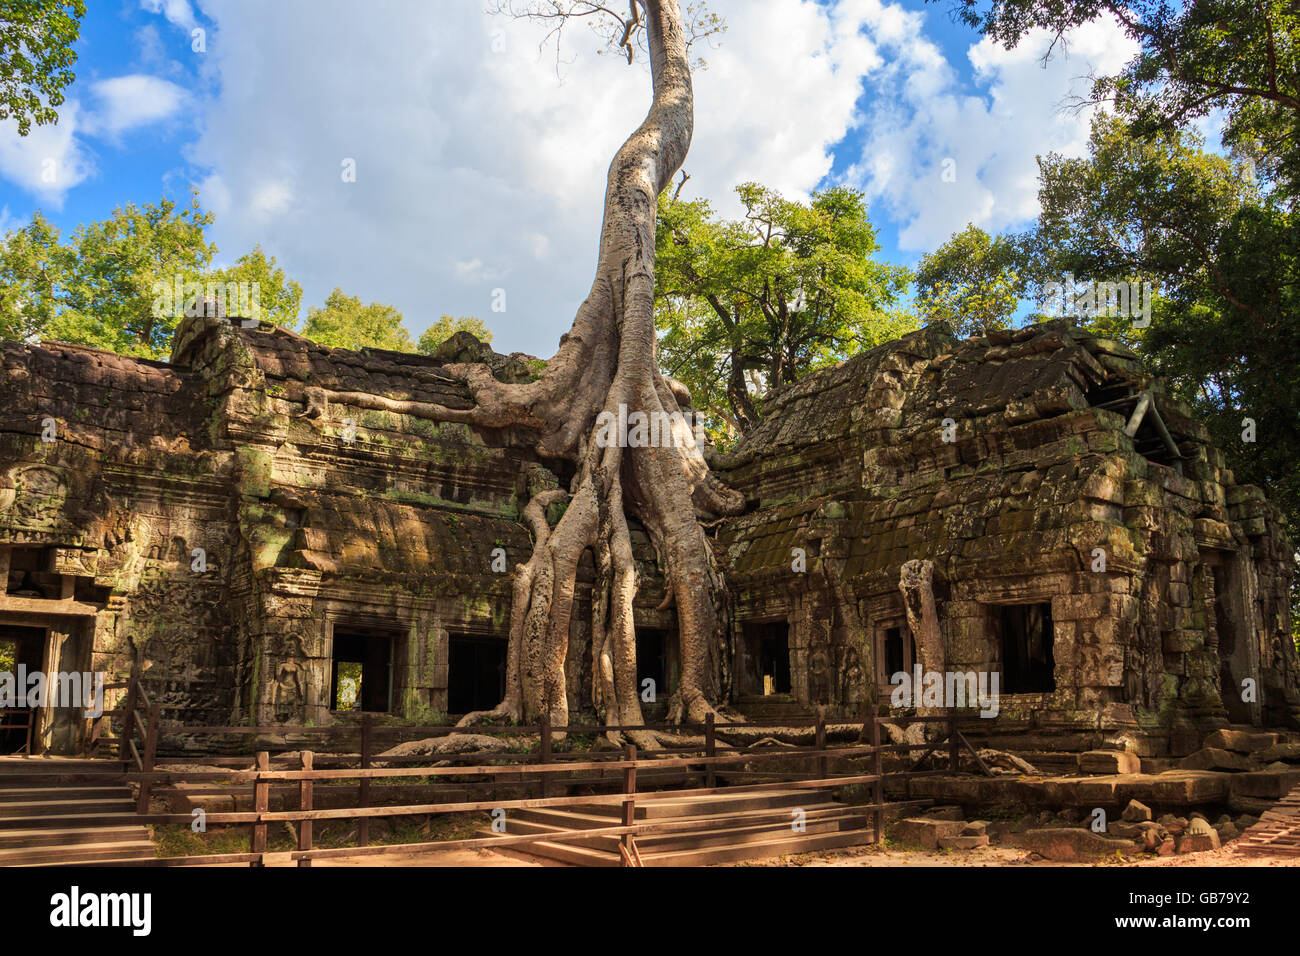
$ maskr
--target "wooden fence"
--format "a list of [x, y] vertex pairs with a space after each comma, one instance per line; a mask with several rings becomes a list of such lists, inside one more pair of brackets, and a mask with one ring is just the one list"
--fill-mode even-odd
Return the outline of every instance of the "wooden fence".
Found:
[[[717, 724], [712, 716], [702, 725], [586, 726], [551, 727], [546, 719], [534, 726], [476, 726], [473, 733], [539, 737], [539, 752], [382, 756], [374, 752], [383, 730], [437, 737], [468, 730], [454, 727], [380, 728], [365, 714], [359, 728], [284, 726], [244, 727], [163, 726], [159, 708], [136, 679], [131, 680], [124, 708], [125, 730], [118, 742], [128, 780], [138, 785], [138, 820], [150, 824], [192, 824], [191, 813], [153, 813], [150, 805], [156, 787], [179, 783], [214, 782], [251, 790], [251, 810], [204, 813], [207, 825], [249, 825], [249, 852], [125, 861], [122, 865], [310, 864], [315, 859], [525, 846], [533, 842], [566, 843], [617, 835], [623, 865], [639, 865], [636, 836], [700, 828], [699, 820], [636, 819], [636, 806], [657, 800], [795, 789], [822, 790], [854, 786], [869, 787], [869, 802], [810, 811], [807, 818], [829, 821], [870, 820], [877, 843], [883, 837], [885, 812], [930, 801], [885, 801], [884, 781], [957, 772], [961, 748], [966, 747], [983, 773], [990, 773], [960, 730], [956, 711], [937, 716], [891, 716], [838, 724], [840, 728], [858, 728], [856, 743], [828, 748], [826, 720], [786, 722], [783, 728], [813, 728], [813, 745], [772, 748], [737, 747], [719, 740], [718, 731], [753, 727], [747, 724]], [[596, 804], [622, 805], [620, 825], [560, 833], [524, 834], [402, 844], [370, 845], [369, 821], [379, 818], [434, 815], [499, 810], [571, 807]], [[331, 739], [346, 733], [360, 734], [360, 754], [339, 754], [300, 749], [291, 766], [273, 767], [270, 751], [258, 750], [249, 769], [249, 757], [197, 758], [207, 765], [242, 764], [248, 769], [157, 770], [158, 739], [166, 732]], [[564, 753], [554, 750], [553, 734], [603, 734], [611, 731], [684, 730], [700, 731], [704, 743], [640, 753], [630, 744], [620, 752]], [[475, 786], [492, 788], [488, 798], [373, 806], [372, 781], [411, 778], [432, 797]], [[944, 723], [938, 739], [924, 744], [881, 744], [882, 724]], [[357, 847], [315, 848], [313, 823], [333, 820], [357, 820]], [[314, 807], [314, 784], [355, 780], [356, 806], [321, 809]], [[297, 825], [297, 849], [278, 854], [266, 851], [268, 826], [281, 822]], [[272, 786], [297, 788], [297, 809], [271, 811]], [[751, 770], [749, 764], [791, 759], [810, 764], [809, 772]], [[906, 770], [884, 771], [883, 756], [925, 750]], [[868, 759], [870, 772], [830, 772], [831, 760]], [[646, 785], [663, 786], [668, 772], [677, 772], [687, 784], [696, 779], [704, 785], [648, 791]], [[764, 814], [745, 813], [748, 823], [789, 821], [788, 809]], [[553, 795], [558, 787], [608, 787], [612, 792], [583, 795]], [[946, 748], [947, 768], [919, 769]], [[525, 796], [500, 799], [498, 789], [524, 787]], [[726, 825], [730, 818], [720, 813], [715, 824]], [[387, 766], [373, 767], [377, 755]], [[719, 786], [719, 775], [732, 782]], [[746, 782], [756, 776], [769, 782]]]

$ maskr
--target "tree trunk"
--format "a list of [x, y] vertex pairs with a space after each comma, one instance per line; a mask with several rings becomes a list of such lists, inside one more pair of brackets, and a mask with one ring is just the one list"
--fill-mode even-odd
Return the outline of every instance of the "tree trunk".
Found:
[[[678, 0], [643, 0], [654, 95], [648, 115], [617, 152], [609, 168], [597, 271], [591, 290], [539, 381], [520, 385], [497, 382], [484, 364], [446, 365], [445, 370], [468, 383], [477, 405], [466, 410], [314, 389], [307, 412], [327, 413], [329, 399], [429, 418], [494, 427], [524, 427], [537, 434], [539, 455], [570, 460], [579, 466], [570, 490], [536, 495], [524, 511], [535, 537], [534, 552], [514, 573], [506, 698], [492, 711], [468, 715], [463, 723], [500, 715], [522, 722], [548, 713], [552, 726], [566, 726], [569, 712], [564, 672], [578, 563], [588, 547], [596, 556], [592, 638], [594, 703], [609, 725], [642, 725], [636, 677], [633, 602], [638, 585], [627, 521], [632, 515], [646, 527], [663, 564], [669, 598], [677, 613], [682, 678], [669, 703], [669, 720], [703, 722], [719, 694], [724, 623], [719, 612], [722, 582], [699, 520], [740, 511], [744, 497], [720, 484], [710, 473], [684, 419], [674, 390], [659, 372], [653, 311], [656, 202], [683, 162], [693, 133], [693, 95]], [[630, 414], [674, 415], [673, 441], [659, 447], [621, 447], [602, 441], [598, 415], [619, 416], [621, 405]], [[553, 529], [546, 526], [545, 506], [567, 497], [569, 506]], [[654, 746], [649, 735], [632, 735], [640, 746]]]

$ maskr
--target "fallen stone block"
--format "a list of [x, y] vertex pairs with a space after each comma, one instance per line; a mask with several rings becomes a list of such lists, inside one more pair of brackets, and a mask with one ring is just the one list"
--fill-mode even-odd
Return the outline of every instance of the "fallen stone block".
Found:
[[1098, 858], [1112, 855], [1117, 852], [1127, 854], [1136, 852], [1136, 847], [1131, 841], [1104, 837], [1083, 827], [1051, 828], [1030, 830], [1007, 840], [1015, 845], [1036, 852], [1048, 860], [1067, 861]]
[[898, 843], [930, 849], [938, 849], [940, 838], [960, 836], [965, 822], [930, 818], [907, 818], [895, 824], [890, 834], [891, 839]]
[[1203, 748], [1220, 749], [1246, 754], [1271, 747], [1279, 742], [1279, 735], [1275, 733], [1222, 729], [1209, 734], [1203, 743]]
[[979, 834], [977, 835], [961, 835], [938, 838], [938, 849], [968, 850], [989, 846], [989, 838], [987, 834]]
[[1277, 762], [1292, 763], [1300, 763], [1300, 744], [1294, 743], [1278, 743], [1253, 754], [1254, 758], [1266, 764]]
[[1139, 773], [1141, 769], [1141, 761], [1137, 755], [1121, 751], [1105, 750], [1093, 750], [1078, 754], [1078, 766], [1080, 771], [1086, 773], [1113, 774], [1122, 774]]
[[[1300, 767], [1288, 767], [1284, 769], [1267, 769], [1234, 775], [1230, 777], [1232, 797], [1246, 797], [1269, 800], [1276, 800], [1286, 795], [1292, 789], [1300, 784]], [[1242, 807], [1243, 812], [1256, 812], [1248, 807]]]
[[1148, 806], [1136, 800], [1130, 800], [1121, 814], [1124, 821], [1134, 823], [1152, 820], [1152, 812]]
[[987, 831], [988, 825], [988, 821], [977, 820], [966, 822], [961, 832], [962, 836], [973, 836], [984, 835]]
[[1246, 756], [1219, 748], [1206, 747], [1182, 759], [1179, 763], [1180, 768], [1186, 770], [1244, 772], [1257, 769], [1258, 765]]
[[928, 819], [938, 819], [954, 821], [959, 821], [964, 820], [965, 814], [960, 806], [952, 805], [938, 805], [930, 808], [924, 811], [923, 816]]

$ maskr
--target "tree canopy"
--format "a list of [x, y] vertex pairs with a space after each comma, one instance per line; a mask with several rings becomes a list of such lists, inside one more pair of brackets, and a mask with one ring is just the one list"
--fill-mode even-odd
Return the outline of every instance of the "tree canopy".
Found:
[[349, 296], [336, 286], [320, 308], [310, 307], [301, 333], [319, 344], [332, 347], [359, 350], [366, 347], [406, 352], [415, 352], [413, 341], [403, 323], [403, 316], [395, 307], [375, 302], [364, 304], [358, 296]]
[[935, 251], [921, 258], [914, 278], [918, 306], [927, 323], [939, 324], [961, 337], [977, 334], [991, 328], [1004, 328], [1009, 325], [1027, 285], [1022, 253], [1013, 237], [994, 237], [970, 223], [964, 230], [955, 234]]
[[108, 219], [78, 226], [65, 243], [58, 230], [38, 211], [28, 225], [7, 235], [0, 246], [0, 333], [6, 338], [25, 339], [39, 337], [71, 342], [147, 358], [167, 357], [171, 335], [183, 314], [182, 308], [155, 308], [156, 286], [202, 281], [216, 249], [205, 239], [204, 228], [213, 220], [194, 200], [185, 208], [166, 198], [159, 203], [118, 207]]
[[482, 319], [470, 316], [453, 317], [444, 313], [441, 318], [422, 333], [417, 344], [417, 351], [422, 354], [431, 355], [436, 351], [438, 346], [459, 331], [466, 331], [471, 333], [481, 342], [486, 344], [492, 342], [493, 334]]
[[80, 22], [85, 13], [85, 0], [8, 0], [0, 6], [0, 120], [15, 119], [19, 135], [27, 136], [33, 124], [45, 125], [57, 122], [57, 109], [64, 101], [63, 91], [75, 78], [72, 67], [78, 57], [73, 47], [80, 33]]
[[861, 193], [840, 186], [815, 193], [807, 203], [788, 200], [772, 190], [750, 182], [736, 189], [744, 210], [740, 219], [729, 221], [716, 216], [707, 200], [688, 201], [661, 194], [657, 224], [656, 307], [661, 366], [690, 389], [695, 406], [714, 418], [718, 438], [734, 437], [754, 426], [760, 417], [763, 396], [771, 389], [794, 382], [803, 375], [915, 328], [915, 320], [893, 307], [908, 282], [907, 270], [877, 261], [879, 246]]

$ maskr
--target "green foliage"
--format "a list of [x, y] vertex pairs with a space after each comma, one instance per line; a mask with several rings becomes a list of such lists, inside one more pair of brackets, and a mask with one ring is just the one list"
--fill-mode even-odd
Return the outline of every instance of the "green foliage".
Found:
[[1157, 0], [953, 0], [963, 19], [1007, 48], [1012, 48], [1033, 28], [1045, 28], [1056, 35], [1109, 12], [1141, 50], [1120, 72], [1095, 79], [1092, 100], [1112, 103], [1117, 112], [1132, 121], [1135, 135], [1144, 138], [1158, 131], [1173, 132], [1221, 108], [1228, 115], [1224, 143], [1236, 153], [1251, 156], [1285, 195], [1294, 200], [1300, 180], [1300, 9], [1294, 0], [1199, 0], [1179, 5]]
[[490, 343], [494, 335], [481, 318], [468, 316], [454, 317], [444, 313], [437, 322], [432, 325], [421, 335], [417, 345], [417, 351], [422, 354], [429, 355], [433, 354], [439, 345], [459, 331], [466, 331], [472, 334], [482, 343]]
[[6, 0], [0, 7], [0, 121], [11, 118], [16, 121], [19, 135], [27, 136], [33, 124], [45, 125], [57, 122], [57, 109], [64, 101], [63, 91], [75, 78], [71, 68], [78, 57], [73, 47], [79, 35], [81, 18], [86, 14], [84, 0]]
[[155, 283], [203, 281], [216, 248], [205, 240], [204, 228], [213, 218], [200, 209], [196, 197], [183, 209], [170, 199], [140, 207], [131, 204], [115, 209], [109, 219], [79, 226], [65, 244], [57, 229], [38, 212], [27, 226], [6, 236], [0, 246], [0, 336], [24, 340], [36, 336], [82, 344], [146, 358], [164, 358], [169, 354], [171, 335], [183, 313], [181, 309], [155, 310]]
[[[1125, 123], [1104, 118], [1094, 124], [1088, 158], [1068, 159], [1053, 155], [1040, 160], [1042, 213], [1035, 238], [1045, 269], [1103, 280], [1141, 276], [1157, 278], [1160, 293], [1149, 329], [1136, 329], [1124, 317], [1099, 318], [1090, 323], [1100, 331], [1127, 341], [1180, 397], [1194, 407], [1239, 480], [1261, 484], [1289, 514], [1293, 533], [1300, 525], [1300, 360], [1300, 216], [1263, 187], [1251, 162], [1205, 152], [1195, 133], [1161, 132], [1139, 139]], [[1243, 442], [1243, 418], [1257, 421], [1257, 441]]]
[[244, 282], [255, 284], [259, 309], [258, 319], [293, 330], [298, 324], [302, 293], [301, 286], [296, 281], [289, 279], [274, 257], [268, 257], [258, 244], [252, 251], [239, 258], [233, 266], [213, 272], [208, 278], [219, 283], [237, 283]]
[[414, 345], [403, 323], [402, 316], [394, 307], [374, 302], [366, 305], [356, 296], [348, 296], [337, 287], [327, 298], [322, 308], [309, 308], [306, 321], [301, 331], [303, 335], [321, 345], [355, 350], [374, 348], [405, 352], [414, 352]]
[[660, 197], [656, 246], [656, 310], [661, 366], [690, 389], [695, 407], [705, 412], [714, 438], [726, 442], [758, 422], [764, 395], [771, 390], [915, 328], [915, 318], [893, 307], [909, 278], [907, 271], [874, 260], [879, 247], [861, 193], [840, 186], [815, 194], [809, 203], [788, 201], [772, 190], [750, 183], [736, 189], [746, 211], [741, 219], [729, 222], [716, 217], [708, 202]]
[[918, 306], [928, 323], [940, 324], [959, 337], [968, 337], [992, 328], [1007, 328], [1026, 287], [1019, 262], [1020, 252], [1012, 238], [1000, 236], [995, 239], [978, 227], [969, 223], [964, 230], [955, 234], [934, 252], [922, 257], [915, 274]]
[[17, 642], [10, 640], [0, 640], [0, 673], [14, 673], [16, 665]]

